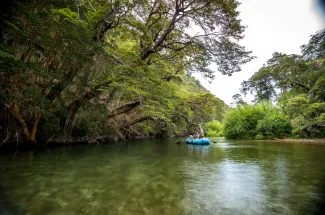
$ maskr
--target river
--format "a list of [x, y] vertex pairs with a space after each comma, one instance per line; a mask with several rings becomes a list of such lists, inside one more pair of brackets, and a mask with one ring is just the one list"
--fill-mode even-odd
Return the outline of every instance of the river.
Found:
[[218, 138], [214, 139], [217, 143], [206, 146], [198, 146], [174, 143], [179, 139], [140, 140], [122, 144], [111, 144], [66, 146], [34, 151], [0, 153], [0, 214], [29, 214], [33, 215], [44, 214], [151, 214], [212, 214], [310, 214], [316, 211], [319, 203], [322, 199], [323, 182], [325, 171], [325, 145], [293, 143], [287, 143], [240, 141], [230, 141]]

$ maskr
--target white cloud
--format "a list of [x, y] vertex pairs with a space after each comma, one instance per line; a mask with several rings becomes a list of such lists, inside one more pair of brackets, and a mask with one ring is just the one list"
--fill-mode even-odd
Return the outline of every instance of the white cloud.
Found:
[[[194, 76], [212, 93], [223, 100], [229, 105], [232, 101], [232, 96], [239, 92], [240, 85], [243, 80], [246, 80], [260, 68], [272, 55], [274, 51], [290, 54], [294, 53], [299, 54], [301, 45], [308, 43], [310, 35], [325, 27], [325, 21], [321, 19], [319, 14], [313, 1], [307, 0], [243, 0], [239, 8], [240, 13], [240, 19], [242, 19], [242, 24], [248, 26], [245, 32], [245, 39], [241, 41], [242, 45], [246, 46], [247, 50], [251, 50], [257, 58], [242, 67], [242, 71], [231, 76], [224, 76], [217, 72], [215, 80], [210, 84], [198, 74]], [[252, 99], [248, 96], [247, 101]]]

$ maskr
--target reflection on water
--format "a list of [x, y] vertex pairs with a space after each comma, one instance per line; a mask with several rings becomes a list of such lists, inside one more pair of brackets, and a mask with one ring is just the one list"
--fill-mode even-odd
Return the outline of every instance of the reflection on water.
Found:
[[323, 180], [325, 146], [294, 143], [244, 142], [245, 141], [230, 142], [223, 139], [214, 139], [216, 143], [209, 146], [179, 145], [175, 144], [176, 139], [134, 141], [128, 144], [71, 146], [47, 149], [41, 151], [0, 154], [0, 214], [185, 214], [307, 214], [315, 211], [314, 202], [321, 200], [320, 190]]

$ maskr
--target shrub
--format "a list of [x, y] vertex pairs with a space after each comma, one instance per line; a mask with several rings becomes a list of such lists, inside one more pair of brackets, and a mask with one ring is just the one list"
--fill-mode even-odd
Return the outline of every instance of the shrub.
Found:
[[224, 121], [224, 134], [227, 138], [234, 139], [262, 139], [281, 138], [289, 134], [291, 130], [291, 126], [288, 117], [283, 114], [280, 109], [274, 106], [270, 103], [263, 102], [258, 104], [252, 105], [247, 105], [239, 106], [235, 108], [229, 109], [225, 116]]
[[206, 132], [206, 136], [213, 137], [219, 137], [223, 136], [223, 126], [219, 121], [215, 120], [209, 122], [205, 124]]
[[291, 129], [290, 120], [276, 109], [272, 112], [266, 113], [266, 114], [262, 120], [259, 120], [256, 128], [257, 134], [265, 138], [255, 138], [258, 139], [267, 139], [278, 138], [282, 138], [290, 134]]

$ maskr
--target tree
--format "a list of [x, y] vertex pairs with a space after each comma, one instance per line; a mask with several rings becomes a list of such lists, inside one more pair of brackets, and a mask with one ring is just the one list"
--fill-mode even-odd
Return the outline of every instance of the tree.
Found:
[[[115, 61], [123, 67], [127, 67], [137, 71], [136, 67], [143, 67], [143, 62], [154, 68], [162, 62], [185, 65], [177, 68], [170, 75], [170, 70], [164, 71], [161, 75], [169, 81], [182, 70], [195, 71], [203, 72], [204, 76], [212, 78], [212, 72], [207, 68], [210, 61], [218, 63], [223, 73], [230, 74], [235, 71], [240, 71], [239, 65], [247, 62], [253, 58], [249, 56], [250, 52], [245, 52], [244, 48], [228, 41], [231, 38], [238, 39], [242, 38], [241, 34], [243, 30], [237, 17], [235, 10], [238, 3], [233, 1], [224, 9], [213, 10], [220, 7], [226, 7], [225, 2], [220, 3], [213, 1], [208, 1], [204, 4], [197, 1], [150, 1], [143, 4], [139, 4], [135, 7], [135, 3], [132, 4], [135, 8], [134, 13], [126, 14], [129, 10], [125, 10], [124, 16], [129, 16], [127, 22], [131, 27], [132, 32], [140, 38], [140, 47], [134, 47], [133, 55], [133, 59], [138, 57], [135, 50], [140, 50], [139, 59], [128, 62], [128, 59], [122, 57], [118, 58], [114, 56], [124, 56], [116, 49], [114, 44], [107, 46], [108, 50]], [[81, 104], [80, 100], [86, 100], [82, 97], [70, 104], [69, 116], [64, 125], [73, 125], [79, 106], [73, 104]], [[198, 35], [192, 36], [184, 32], [184, 27], [188, 28], [194, 25], [197, 26], [205, 33]], [[134, 41], [127, 39], [127, 43], [137, 45], [136, 37]], [[218, 11], [220, 16], [218, 21], [212, 11]], [[121, 35], [120, 41], [125, 41], [125, 35]], [[215, 29], [222, 29], [218, 35]], [[206, 20], [201, 19], [203, 13]], [[71, 130], [71, 127], [63, 130]], [[124, 3], [129, 7], [129, 3]], [[144, 19], [138, 15], [143, 15]], [[92, 91], [97, 91], [95, 87]], [[94, 97], [88, 97], [89, 100]], [[103, 23], [108, 22], [104, 20]]]
[[[187, 55], [186, 59], [183, 59], [185, 64], [188, 64], [189, 71], [198, 71], [207, 77], [213, 78], [213, 72], [207, 67], [213, 62], [219, 66], [219, 71], [225, 74], [229, 74], [240, 71], [240, 65], [251, 60], [250, 52], [245, 51], [243, 47], [231, 41], [241, 39], [244, 28], [240, 23], [236, 9], [239, 3], [235, 0], [227, 1], [219, 1], [209, 0], [205, 1], [187, 0], [166, 1], [158, 0], [148, 1], [144, 8], [139, 7], [135, 12], [142, 15], [143, 18], [137, 23], [142, 34], [140, 45], [141, 54], [141, 59], [146, 60], [149, 65], [157, 56], [164, 54], [161, 58], [168, 58], [181, 55], [182, 56]], [[196, 33], [190, 31], [191, 28], [195, 28]]]
[[[216, 63], [223, 74], [230, 74], [240, 71], [240, 65], [252, 59], [249, 52], [236, 43], [241, 38], [244, 28], [240, 23], [237, 10], [238, 2], [234, 0], [229, 1], [161, 0], [150, 1], [142, 0], [111, 0], [41, 1], [35, 0], [17, 4], [13, 10], [12, 20], [6, 22], [2, 32], [1, 57], [2, 66], [1, 71], [1, 94], [4, 107], [8, 107], [23, 131], [26, 141], [36, 143], [36, 131], [45, 131], [48, 126], [58, 134], [67, 137], [73, 132], [76, 123], [81, 125], [90, 113], [99, 114], [106, 106], [107, 123], [118, 119], [117, 131], [125, 136], [121, 131], [148, 121], [161, 127], [174, 129], [176, 120], [180, 117], [193, 124], [212, 119], [221, 108], [223, 102], [208, 93], [194, 94], [183, 96], [175, 96], [177, 90], [173, 84], [182, 82], [185, 73], [200, 72], [207, 78], [213, 78], [213, 72], [209, 68], [210, 63]], [[173, 110], [185, 104], [188, 111], [180, 114]], [[98, 117], [93, 125], [103, 124], [104, 118]], [[198, 29], [198, 33], [189, 31], [191, 27]], [[54, 134], [47, 131], [49, 137]]]
[[325, 71], [324, 68], [324, 31], [322, 30], [313, 35], [307, 45], [302, 46], [302, 55], [288, 55], [276, 52], [268, 62], [266, 66], [264, 66], [247, 81], [243, 81], [241, 91], [244, 93], [254, 93], [256, 102], [264, 100], [276, 100], [281, 109], [290, 117], [294, 135], [298, 137], [319, 137], [323, 136], [324, 124], [323, 118], [325, 97], [324, 90]]
[[241, 95], [242, 94], [236, 94], [232, 96], [233, 101], [232, 104], [232, 105], [236, 106], [240, 106], [246, 104], [243, 99]]
[[325, 31], [324, 29], [317, 32], [313, 35], [312, 34], [309, 43], [306, 45], [301, 46], [302, 51], [302, 55], [307, 59], [309, 60], [322, 59], [325, 57]]

